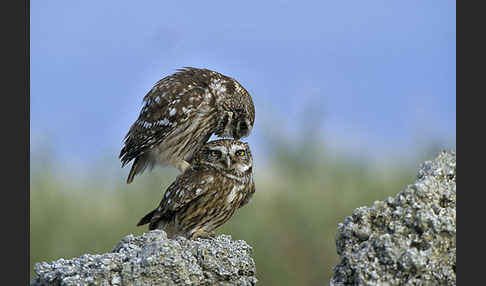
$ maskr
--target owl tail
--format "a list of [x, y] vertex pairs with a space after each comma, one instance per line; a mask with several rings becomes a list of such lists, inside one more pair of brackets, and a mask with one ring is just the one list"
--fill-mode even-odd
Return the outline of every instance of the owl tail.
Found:
[[137, 163], [137, 159], [136, 159], [133, 164], [130, 170], [129, 174], [127, 178], [127, 184], [129, 184], [133, 181], [134, 177], [138, 172]]
[[130, 170], [129, 174], [127, 178], [127, 184], [129, 184], [133, 181], [134, 177], [138, 174], [141, 174], [149, 165], [150, 169], [153, 168], [154, 163], [149, 160], [149, 156], [145, 154], [143, 154], [135, 159]]
[[154, 215], [157, 210], [158, 209], [156, 209], [152, 211], [143, 217], [137, 224], [137, 226], [141, 226], [151, 222], [151, 218], [152, 219]]
[[145, 169], [147, 166], [147, 161], [144, 155], [139, 157], [135, 158], [135, 161], [133, 161], [132, 168], [130, 169], [130, 173], [128, 173], [127, 182], [127, 184], [130, 184], [132, 181], [133, 183], [133, 178], [138, 174], [142, 173]]

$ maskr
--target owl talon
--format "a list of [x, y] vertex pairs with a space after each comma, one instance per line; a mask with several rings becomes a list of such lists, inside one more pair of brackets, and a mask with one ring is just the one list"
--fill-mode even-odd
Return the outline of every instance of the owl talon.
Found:
[[213, 231], [199, 231], [201, 232], [196, 232], [193, 236], [194, 238], [207, 239], [215, 239], [216, 237], [216, 233]]

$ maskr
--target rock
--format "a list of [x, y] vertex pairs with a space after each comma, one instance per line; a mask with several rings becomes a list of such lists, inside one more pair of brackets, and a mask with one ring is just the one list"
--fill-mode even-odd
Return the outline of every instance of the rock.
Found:
[[241, 240], [233, 241], [229, 235], [220, 235], [213, 239], [202, 239], [190, 240], [180, 237], [176, 239], [167, 239], [165, 232], [158, 230], [154, 230], [137, 237], [130, 235], [126, 236], [114, 249], [111, 253], [99, 254], [94, 255], [88, 254], [69, 260], [61, 259], [48, 263], [44, 262], [35, 264], [35, 271], [38, 277], [31, 280], [30, 285], [255, 285], [257, 281], [255, 277], [255, 265], [251, 256], [252, 248], [245, 242]]
[[435, 160], [425, 162], [420, 169], [415, 183], [402, 191], [393, 198], [374, 202], [372, 207], [359, 207], [338, 226], [336, 238], [337, 252], [341, 261], [336, 265], [329, 285], [456, 285], [456, 153], [443, 151]]

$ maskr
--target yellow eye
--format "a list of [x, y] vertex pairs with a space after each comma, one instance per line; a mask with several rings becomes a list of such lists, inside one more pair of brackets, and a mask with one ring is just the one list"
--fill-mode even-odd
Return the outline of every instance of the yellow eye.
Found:
[[211, 150], [209, 154], [211, 154], [209, 155], [213, 157], [217, 156], [217, 152], [213, 150], [212, 151]]
[[236, 152], [236, 155], [241, 157], [246, 155], [246, 152], [244, 150], [240, 150]]

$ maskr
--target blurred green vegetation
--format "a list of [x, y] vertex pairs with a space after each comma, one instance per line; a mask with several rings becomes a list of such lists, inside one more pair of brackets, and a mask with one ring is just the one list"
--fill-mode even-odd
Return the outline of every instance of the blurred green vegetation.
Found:
[[[355, 159], [342, 155], [330, 154], [319, 139], [307, 144], [272, 143], [273, 148], [265, 167], [256, 166], [256, 183], [257, 191], [251, 203], [240, 210], [232, 219], [219, 229], [219, 233], [231, 234], [233, 238], [245, 240], [253, 247], [259, 285], [326, 285], [332, 274], [332, 268], [338, 261], [335, 245], [336, 226], [357, 207], [367, 205], [395, 194], [414, 181], [418, 164], [405, 164], [398, 162], [374, 168], [364, 159]], [[110, 173], [105, 176], [103, 164], [91, 172], [84, 181], [75, 180], [61, 170], [55, 168], [47, 153], [32, 157], [30, 205], [30, 242], [31, 276], [34, 263], [78, 256], [87, 253], [102, 253], [110, 251], [122, 237], [131, 233], [138, 235], [148, 229], [134, 226], [139, 219], [158, 204], [164, 191], [175, 177], [176, 173], [173, 169], [156, 169], [148, 175], [138, 177], [130, 186], [124, 183], [127, 169], [121, 170], [114, 175]], [[428, 151], [429, 157], [416, 158], [415, 162], [433, 158]]]

